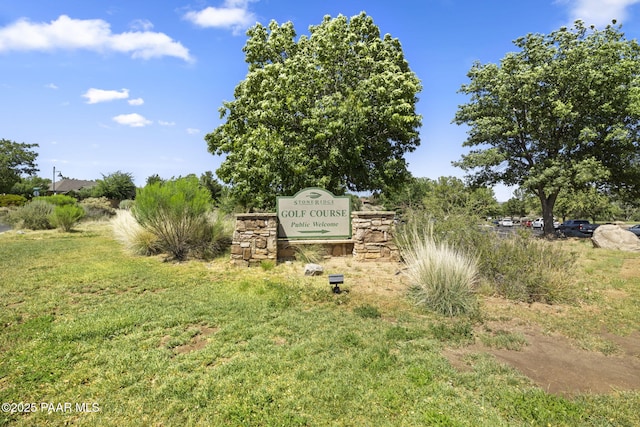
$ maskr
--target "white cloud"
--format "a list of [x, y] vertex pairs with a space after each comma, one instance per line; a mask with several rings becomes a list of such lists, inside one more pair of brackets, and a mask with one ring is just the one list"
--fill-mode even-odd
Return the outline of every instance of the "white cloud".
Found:
[[245, 29], [256, 23], [256, 15], [248, 10], [249, 0], [226, 0], [222, 7], [208, 7], [198, 12], [194, 11], [189, 12], [184, 15], [184, 19], [190, 21], [196, 25], [205, 28], [211, 27], [218, 28], [231, 29], [235, 34], [239, 34]]
[[50, 84], [45, 85], [45, 87], [51, 89], [56, 90], [60, 88], [56, 85], [52, 83], [48, 83]]
[[172, 56], [188, 61], [192, 60], [187, 49], [180, 43], [173, 40], [164, 33], [152, 32], [148, 31], [149, 25], [148, 21], [142, 21], [138, 25], [146, 30], [115, 34], [111, 32], [110, 24], [100, 19], [90, 19], [86, 20], [74, 19], [62, 14], [58, 19], [47, 23], [33, 23], [26, 19], [21, 19], [7, 26], [0, 28], [0, 52], [15, 51], [54, 51], [60, 49], [74, 50], [82, 49], [100, 52], [111, 51], [130, 54], [134, 58], [140, 58], [147, 59], [165, 56]]
[[187, 128], [186, 131], [188, 134], [193, 135], [200, 133], [200, 129], [192, 128]]
[[151, 121], [136, 113], [130, 114], [124, 114], [113, 117], [113, 120], [119, 124], [128, 126], [133, 127], [143, 127], [152, 124], [152, 121]]
[[628, 9], [635, 4], [640, 3], [640, 0], [569, 0], [564, 3], [568, 3], [571, 10], [571, 20], [574, 21], [578, 19], [583, 21], [587, 26], [594, 25], [597, 27], [603, 27], [611, 23], [614, 18], [619, 23], [624, 22], [628, 15]]
[[175, 124], [175, 122], [161, 121], [159, 121], [158, 124], [162, 126], [174, 126]]
[[123, 89], [119, 91], [115, 90], [105, 90], [93, 88], [90, 88], [86, 93], [81, 96], [88, 99], [87, 104], [94, 104], [102, 102], [106, 102], [118, 99], [125, 99], [129, 97], [129, 89]]
[[144, 100], [141, 98], [135, 98], [137, 99], [132, 99], [128, 101], [129, 105], [135, 106], [139, 106], [144, 104]]
[[153, 29], [154, 25], [149, 21], [144, 19], [138, 19], [131, 22], [130, 26], [133, 30], [140, 31], [148, 31], [152, 29]]

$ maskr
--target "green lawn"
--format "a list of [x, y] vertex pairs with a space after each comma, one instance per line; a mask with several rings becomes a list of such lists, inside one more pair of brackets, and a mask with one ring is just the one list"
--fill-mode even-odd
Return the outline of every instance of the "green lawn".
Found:
[[[469, 372], [458, 372], [442, 354], [442, 348], [470, 341], [471, 319], [450, 320], [420, 311], [404, 302], [361, 297], [354, 287], [348, 294], [333, 295], [324, 277], [304, 278], [301, 265], [279, 265], [271, 269], [231, 267], [226, 257], [212, 262], [163, 263], [161, 258], [136, 257], [125, 253], [104, 224], [90, 224], [66, 234], [55, 231], [0, 234], [0, 404], [0, 425], [193, 426], [508, 426], [555, 425], [640, 426], [640, 392], [625, 392], [601, 396], [579, 396], [571, 400], [547, 394], [516, 372], [481, 354]], [[622, 314], [621, 323], [638, 318]]]

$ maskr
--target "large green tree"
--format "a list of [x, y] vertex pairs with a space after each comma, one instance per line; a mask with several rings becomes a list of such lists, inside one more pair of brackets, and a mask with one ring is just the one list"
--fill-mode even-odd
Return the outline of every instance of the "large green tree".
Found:
[[132, 174], [119, 171], [117, 171], [107, 175], [102, 174], [103, 178], [97, 181], [96, 185], [92, 190], [92, 197], [105, 197], [109, 199], [122, 201], [123, 200], [136, 198], [136, 187], [134, 183]]
[[38, 147], [38, 144], [33, 144], [19, 143], [4, 139], [0, 139], [0, 193], [8, 193], [16, 183], [20, 182], [22, 175], [33, 175], [39, 170], [35, 162], [38, 155], [35, 151], [31, 151], [34, 147]]
[[530, 34], [515, 41], [519, 51], [507, 54], [498, 64], [474, 64], [468, 75], [471, 82], [462, 86], [461, 92], [470, 96], [470, 101], [459, 107], [454, 120], [457, 124], [469, 126], [468, 138], [463, 145], [476, 148], [455, 164], [466, 170], [473, 181], [487, 184], [502, 183], [519, 186], [534, 193], [540, 201], [547, 234], [553, 232], [553, 207], [561, 190], [577, 190], [591, 186], [604, 186], [613, 191], [640, 192], [640, 145], [638, 137], [638, 119], [640, 115], [640, 48], [636, 40], [626, 40], [619, 26], [608, 26], [603, 30], [586, 27], [578, 20], [572, 29], [564, 27], [547, 35]]
[[247, 208], [267, 208], [274, 205], [276, 195], [292, 194], [307, 186], [322, 187], [338, 195], [350, 191], [373, 191], [400, 184], [409, 176], [404, 154], [415, 149], [420, 144], [418, 132], [422, 119], [416, 112], [417, 94], [421, 89], [420, 81], [410, 69], [399, 41], [388, 34], [382, 37], [372, 18], [362, 13], [349, 19], [341, 15], [336, 18], [326, 16], [320, 25], [309, 27], [310, 35], [297, 38], [292, 22], [280, 25], [272, 20], [268, 27], [258, 24], [247, 31], [248, 39], [244, 48], [248, 70], [247, 77], [235, 87], [234, 101], [225, 102], [219, 113], [226, 122], [205, 137], [212, 154], [227, 156], [216, 173], [224, 183], [230, 184], [233, 196]]

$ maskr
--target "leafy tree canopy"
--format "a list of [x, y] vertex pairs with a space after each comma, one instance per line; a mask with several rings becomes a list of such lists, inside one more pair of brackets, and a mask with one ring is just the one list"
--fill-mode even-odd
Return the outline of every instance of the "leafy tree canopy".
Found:
[[97, 181], [97, 183], [92, 192], [93, 197], [107, 197], [108, 199], [121, 200], [131, 199], [135, 198], [136, 192], [136, 187], [134, 183], [132, 174], [118, 171], [105, 176], [103, 173], [103, 179]]
[[382, 37], [372, 18], [363, 13], [349, 19], [341, 15], [336, 18], [326, 16], [320, 25], [309, 27], [310, 35], [297, 38], [292, 22], [280, 25], [273, 20], [268, 27], [258, 24], [247, 31], [248, 39], [244, 49], [249, 70], [246, 79], [235, 88], [234, 101], [225, 102], [220, 111], [226, 122], [205, 137], [211, 154], [227, 156], [216, 173], [223, 182], [231, 185], [233, 194], [245, 207], [267, 208], [275, 205], [275, 195], [294, 193], [307, 186], [319, 186], [340, 195], [348, 191], [374, 191], [403, 182], [409, 176], [403, 155], [419, 146], [418, 129], [421, 125], [421, 117], [415, 113], [416, 95], [421, 89], [420, 81], [410, 69], [398, 40], [388, 35]]
[[39, 188], [40, 193], [44, 194], [49, 187], [51, 183], [51, 179], [38, 177], [39, 176], [30, 176], [22, 178], [12, 186], [10, 193], [13, 194], [18, 194], [23, 196], [27, 198], [32, 198], [34, 195], [34, 188]]
[[466, 185], [463, 180], [455, 177], [440, 177], [436, 180], [425, 178], [416, 178], [412, 177], [397, 191], [385, 191], [381, 194], [380, 198], [385, 208], [397, 210], [402, 213], [413, 210], [426, 210], [429, 215], [440, 218], [452, 215], [463, 215], [479, 217], [494, 216], [500, 212], [500, 206], [496, 199], [492, 189], [483, 187], [475, 188]]
[[20, 181], [22, 175], [33, 175], [39, 170], [36, 166], [35, 162], [38, 154], [31, 150], [39, 145], [37, 144], [18, 143], [5, 139], [0, 139], [0, 193], [9, 193], [14, 185]]
[[488, 184], [502, 182], [508, 185], [517, 185], [536, 194], [541, 203], [546, 233], [552, 232], [553, 207], [561, 189], [578, 189], [590, 186], [606, 186], [612, 190], [640, 192], [640, 141], [638, 137], [638, 119], [640, 115], [640, 48], [636, 40], [626, 41], [620, 27], [608, 26], [603, 30], [588, 29], [578, 20], [572, 29], [562, 28], [548, 35], [530, 34], [514, 41], [520, 51], [507, 54], [499, 64], [474, 64], [468, 75], [471, 82], [462, 86], [461, 92], [471, 96], [470, 102], [459, 107], [453, 122], [470, 126], [464, 146], [477, 147], [455, 164], [466, 170], [473, 182]]

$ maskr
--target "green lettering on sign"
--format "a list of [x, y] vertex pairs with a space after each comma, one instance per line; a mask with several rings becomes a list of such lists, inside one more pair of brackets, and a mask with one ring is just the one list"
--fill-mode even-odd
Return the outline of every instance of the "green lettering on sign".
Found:
[[293, 239], [312, 239], [351, 238], [351, 206], [349, 196], [335, 196], [329, 191], [318, 188], [307, 188], [300, 191], [293, 196], [282, 196], [277, 198], [276, 203], [277, 214], [279, 223], [278, 237]]

